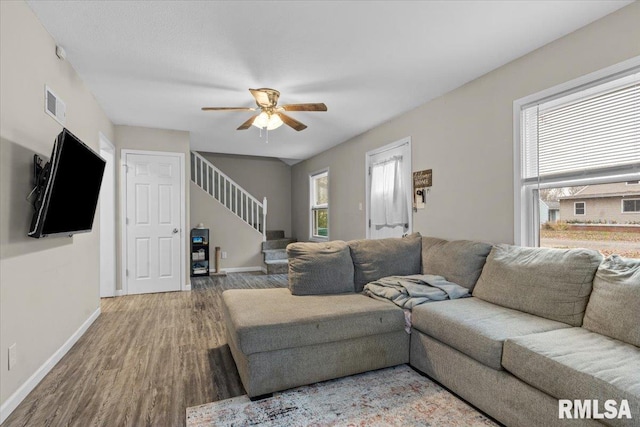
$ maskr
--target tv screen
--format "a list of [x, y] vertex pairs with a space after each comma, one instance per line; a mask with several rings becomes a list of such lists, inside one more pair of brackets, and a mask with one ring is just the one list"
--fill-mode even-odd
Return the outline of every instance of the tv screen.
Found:
[[36, 238], [54, 235], [70, 235], [78, 233], [91, 231], [97, 204], [104, 170], [106, 162], [98, 154], [65, 128], [58, 136], [55, 141], [50, 162], [40, 172], [37, 180], [35, 211], [29, 236]]

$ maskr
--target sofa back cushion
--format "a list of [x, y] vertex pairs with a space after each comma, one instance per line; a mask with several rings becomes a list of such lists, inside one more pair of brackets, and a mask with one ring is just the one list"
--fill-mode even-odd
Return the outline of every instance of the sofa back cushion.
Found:
[[597, 251], [585, 249], [565, 249], [531, 248], [501, 244], [494, 246], [489, 255], [481, 275], [473, 291], [473, 296], [503, 306], [576, 326], [581, 325], [589, 296], [591, 292], [593, 279], [602, 257]]
[[592, 292], [585, 313], [583, 327], [594, 332], [640, 347], [640, 259], [623, 258], [617, 255], [612, 255], [604, 260], [598, 269], [594, 279]]
[[430, 237], [422, 237], [422, 273], [443, 276], [446, 280], [460, 285], [472, 291], [481, 273], [487, 257], [493, 246], [489, 244], [465, 240], [451, 241]]
[[391, 238], [372, 240], [356, 240], [348, 242], [354, 266], [355, 274], [354, 279], [356, 292], [361, 292], [365, 284], [383, 277], [395, 275], [409, 275], [421, 273], [421, 237], [418, 232], [402, 238]]
[[354, 270], [349, 248], [345, 241], [330, 241], [319, 243], [292, 243], [287, 246], [287, 252], [289, 260], [289, 268], [288, 281], [289, 289], [293, 295], [337, 294], [341, 293], [354, 292]]

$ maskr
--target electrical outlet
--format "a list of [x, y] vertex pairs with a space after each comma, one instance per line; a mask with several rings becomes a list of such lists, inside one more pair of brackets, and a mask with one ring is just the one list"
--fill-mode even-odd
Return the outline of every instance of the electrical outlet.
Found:
[[221, 257], [222, 259], [226, 259], [227, 257], [227, 253], [226, 251], [222, 251], [221, 253]]
[[8, 369], [10, 370], [17, 365], [17, 344], [15, 343], [9, 347], [8, 352]]

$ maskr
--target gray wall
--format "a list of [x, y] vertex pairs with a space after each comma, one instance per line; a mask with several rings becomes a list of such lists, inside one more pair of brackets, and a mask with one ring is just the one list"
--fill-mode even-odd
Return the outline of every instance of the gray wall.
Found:
[[[291, 232], [291, 167], [280, 160], [276, 158], [234, 155], [200, 152], [203, 156], [257, 199], [261, 201], [263, 197], [267, 197], [268, 203], [267, 230], [284, 230], [288, 237]], [[197, 205], [192, 207], [197, 210]]]
[[[267, 215], [267, 230], [283, 230], [288, 237], [291, 233], [291, 167], [278, 159], [272, 158], [234, 155], [203, 152], [199, 153], [258, 200], [262, 201], [263, 197], [267, 197], [268, 204]], [[221, 268], [237, 268], [264, 267], [261, 250], [262, 235], [258, 233], [197, 186], [191, 182], [191, 221], [194, 226], [200, 223], [210, 229], [212, 246], [221, 246], [221, 250], [227, 252], [228, 258], [221, 261]]]
[[293, 167], [292, 174], [292, 220], [294, 236], [301, 240], [308, 239], [309, 231], [309, 173], [330, 166], [330, 231], [332, 239], [348, 240], [365, 237], [365, 212], [358, 209], [358, 203], [365, 203], [365, 152], [408, 136], [412, 137], [412, 170], [433, 169], [433, 186], [426, 200], [426, 209], [414, 213], [414, 232], [451, 239], [470, 239], [510, 243], [514, 242], [513, 135], [513, 101], [528, 95], [640, 55], [640, 3], [636, 2], [481, 77], [465, 85]]
[[[0, 402], [4, 403], [23, 384], [68, 340], [99, 307], [99, 211], [96, 216], [92, 232], [68, 237], [33, 239], [27, 236], [33, 209], [25, 199], [33, 187], [31, 179], [33, 153], [49, 158], [55, 138], [63, 127], [44, 112], [44, 87], [46, 83], [67, 104], [67, 128], [98, 152], [98, 136], [100, 131], [113, 142], [114, 138], [113, 126], [96, 101], [69, 63], [61, 61], [55, 56], [55, 43], [25, 2], [0, 2], [0, 103], [0, 380]], [[18, 364], [8, 372], [8, 346], [17, 343]]]
[[[186, 280], [185, 284], [190, 284], [190, 272], [188, 263], [190, 251], [189, 246], [190, 214], [190, 193], [189, 189], [190, 175], [190, 132], [129, 126], [115, 126], [115, 142], [117, 167], [116, 172], [116, 186], [117, 212], [120, 213], [121, 209], [119, 202], [122, 196], [121, 191], [121, 149], [148, 151], [184, 153], [184, 165], [185, 185], [184, 189], [186, 206], [185, 217], [185, 247], [183, 264]], [[116, 278], [117, 284], [116, 289], [122, 289], [121, 235], [118, 231], [116, 241], [117, 273]], [[116, 230], [121, 230], [121, 219], [119, 213], [116, 222]]]
[[261, 251], [262, 234], [255, 230], [220, 203], [191, 181], [190, 185], [191, 197], [191, 223], [194, 227], [201, 223], [210, 230], [210, 265], [213, 270], [215, 257], [215, 247], [221, 247], [221, 250], [227, 252], [227, 259], [221, 259], [220, 269], [237, 268], [265, 268]]

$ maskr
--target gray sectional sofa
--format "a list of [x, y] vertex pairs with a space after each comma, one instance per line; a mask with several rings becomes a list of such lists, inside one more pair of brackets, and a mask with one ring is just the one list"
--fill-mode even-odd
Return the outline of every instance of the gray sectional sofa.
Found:
[[[612, 256], [603, 261], [598, 252], [580, 249], [566, 250], [526, 248], [467, 241], [447, 241], [414, 234], [401, 239], [361, 240], [348, 242], [298, 243], [289, 245], [289, 289], [227, 290], [223, 296], [228, 341], [242, 381], [250, 398], [302, 385], [406, 363], [434, 379], [507, 426], [600, 425], [640, 426], [640, 261]], [[365, 284], [390, 275], [436, 274], [471, 290], [473, 297], [428, 303], [413, 307], [411, 333], [407, 335], [403, 310], [390, 302], [373, 299], [361, 293]], [[600, 414], [605, 412], [604, 401], [615, 401], [617, 411], [626, 400], [632, 418], [576, 420], [560, 419], [558, 399], [596, 399]]]

